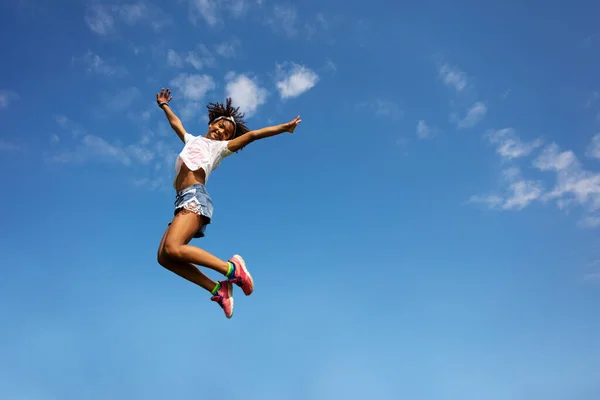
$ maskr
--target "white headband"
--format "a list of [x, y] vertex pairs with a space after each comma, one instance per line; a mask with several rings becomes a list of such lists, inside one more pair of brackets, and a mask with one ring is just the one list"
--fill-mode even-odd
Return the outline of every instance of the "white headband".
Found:
[[208, 123], [210, 124], [220, 120], [227, 120], [233, 123], [234, 127], [234, 135], [237, 128], [237, 125], [234, 118], [233, 117], [221, 116], [216, 118], [212, 121]]

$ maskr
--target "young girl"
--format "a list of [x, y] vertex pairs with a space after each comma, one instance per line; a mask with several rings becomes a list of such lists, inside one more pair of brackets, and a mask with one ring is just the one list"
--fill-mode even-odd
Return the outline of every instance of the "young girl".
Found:
[[[292, 133], [301, 121], [299, 116], [285, 124], [249, 131], [243, 120], [244, 114], [239, 112], [239, 108], [232, 107], [230, 98], [226, 98], [226, 103], [211, 103], [207, 105], [209, 121], [207, 133], [203, 136], [194, 136], [186, 132], [180, 120], [169, 107], [169, 103], [172, 99], [170, 89], [162, 89], [156, 96], [157, 105], [163, 109], [171, 126], [185, 145], [176, 160], [174, 185], [176, 192], [174, 217], [164, 234], [158, 249], [158, 261], [160, 265], [207, 290], [212, 294], [211, 300], [217, 302], [223, 309], [227, 318], [233, 316], [234, 300], [232, 294], [234, 283], [242, 289], [245, 295], [250, 295], [254, 288], [254, 282], [241, 256], [235, 255], [226, 262], [199, 248], [189, 245], [190, 239], [204, 236], [207, 225], [211, 223], [213, 204], [205, 186], [211, 172], [219, 166], [221, 160], [256, 140], [287, 132]], [[210, 268], [223, 274], [227, 279], [215, 282], [200, 271], [194, 264]]]

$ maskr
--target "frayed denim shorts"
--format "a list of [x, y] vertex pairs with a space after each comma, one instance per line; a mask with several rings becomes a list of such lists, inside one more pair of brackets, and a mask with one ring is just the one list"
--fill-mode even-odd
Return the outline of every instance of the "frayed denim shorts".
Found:
[[204, 185], [200, 184], [195, 184], [182, 190], [176, 194], [174, 205], [175, 206], [174, 215], [185, 209], [199, 215], [206, 217], [206, 223], [192, 236], [195, 238], [205, 237], [206, 226], [211, 223], [214, 208], [213, 203]]

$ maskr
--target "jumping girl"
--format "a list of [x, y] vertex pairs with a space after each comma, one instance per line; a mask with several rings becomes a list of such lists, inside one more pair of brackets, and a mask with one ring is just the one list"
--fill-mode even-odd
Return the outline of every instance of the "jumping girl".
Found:
[[[212, 295], [211, 300], [217, 302], [223, 309], [227, 318], [232, 318], [234, 305], [233, 292], [233, 284], [238, 285], [247, 296], [254, 291], [254, 282], [241, 256], [235, 255], [226, 262], [197, 247], [189, 245], [190, 239], [204, 236], [207, 225], [211, 223], [213, 204], [205, 186], [211, 172], [218, 167], [222, 159], [241, 149], [254, 141], [286, 132], [292, 133], [301, 121], [299, 116], [287, 123], [251, 131], [247, 128], [243, 119], [245, 115], [231, 105], [231, 98], [227, 98], [225, 103], [211, 103], [207, 105], [209, 122], [208, 131], [204, 136], [193, 136], [185, 130], [180, 120], [169, 107], [169, 103], [172, 99], [170, 89], [162, 89], [156, 96], [157, 105], [163, 109], [172, 128], [185, 145], [175, 161], [175, 178], [173, 184], [176, 191], [174, 218], [167, 228], [158, 248], [158, 263], [167, 269], [209, 291]], [[227, 278], [216, 283], [198, 269], [194, 264], [210, 268], [222, 274]]]

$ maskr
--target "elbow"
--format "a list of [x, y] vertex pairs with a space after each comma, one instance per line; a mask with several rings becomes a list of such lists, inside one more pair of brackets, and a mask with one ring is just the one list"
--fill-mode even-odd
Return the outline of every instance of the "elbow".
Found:
[[254, 141], [259, 139], [258, 132], [256, 131], [249, 131], [251, 132], [247, 132], [245, 136], [247, 137], [248, 144]]

